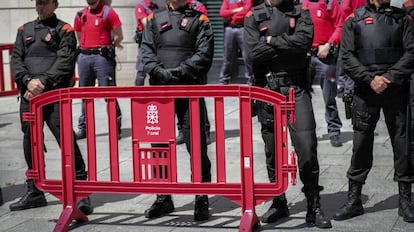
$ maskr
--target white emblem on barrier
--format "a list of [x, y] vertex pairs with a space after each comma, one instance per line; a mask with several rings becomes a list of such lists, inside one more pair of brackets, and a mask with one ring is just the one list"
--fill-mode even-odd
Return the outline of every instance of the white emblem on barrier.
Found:
[[159, 122], [158, 119], [158, 110], [156, 105], [152, 104], [147, 106], [147, 123], [150, 124], [157, 124]]

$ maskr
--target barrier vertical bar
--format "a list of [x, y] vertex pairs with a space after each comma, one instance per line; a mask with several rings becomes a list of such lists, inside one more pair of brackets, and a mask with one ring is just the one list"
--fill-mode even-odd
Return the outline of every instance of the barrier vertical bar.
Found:
[[5, 80], [4, 70], [3, 55], [3, 49], [1, 49], [0, 52], [0, 92], [4, 92], [5, 90], [6, 81]]
[[192, 182], [201, 182], [201, 155], [200, 150], [201, 152], [200, 135], [200, 115], [199, 98], [189, 98], [189, 116], [190, 124], [191, 146], [191, 158]]
[[217, 177], [217, 182], [220, 183], [226, 183], [226, 165], [225, 152], [225, 148], [224, 121], [224, 98], [222, 97], [216, 97], [218, 98], [214, 98], [215, 120], [215, 125], [216, 131], [215, 129], [216, 147], [216, 157]]
[[241, 170], [243, 170], [241, 174], [242, 178], [241, 180], [242, 192], [242, 217], [240, 221], [239, 231], [242, 232], [252, 231], [254, 226], [258, 225], [259, 221], [255, 211], [254, 186], [253, 160], [252, 147], [252, 131], [251, 124], [252, 126], [251, 113], [251, 106], [250, 97], [243, 96], [243, 91], [242, 87], [240, 91], [242, 95], [240, 98], [240, 141], [244, 141], [240, 144], [241, 156], [242, 157], [241, 164]]
[[94, 100], [92, 99], [85, 99], [83, 103], [84, 103], [85, 111], [87, 139], [87, 146], [88, 168], [88, 179], [91, 180], [96, 181], [97, 179], [97, 169], [96, 148], [96, 140], [95, 133], [96, 135], [95, 126], [94, 119], [95, 114], [94, 109]]
[[60, 110], [61, 132], [60, 145], [61, 143], [62, 171], [62, 198], [63, 210], [54, 229], [55, 232], [66, 231], [68, 230], [68, 227], [72, 220], [82, 221], [86, 221], [89, 219], [76, 207], [76, 195], [74, 189], [74, 179], [75, 173], [74, 166], [75, 168], [74, 149], [74, 141], [72, 123], [72, 102], [69, 96], [60, 101]]
[[118, 127], [116, 111], [116, 99], [107, 99], [108, 124], [109, 133], [109, 137], [110, 159], [110, 169], [111, 181], [118, 181], [118, 183], [120, 179], [119, 176], [119, 165], [118, 144]]

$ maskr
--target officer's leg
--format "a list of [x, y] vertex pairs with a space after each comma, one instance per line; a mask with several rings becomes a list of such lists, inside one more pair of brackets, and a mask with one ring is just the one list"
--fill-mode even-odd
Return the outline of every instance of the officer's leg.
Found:
[[320, 205], [320, 192], [323, 188], [319, 184], [319, 165], [317, 157], [317, 142], [315, 129], [316, 125], [310, 95], [307, 91], [296, 88], [295, 91], [295, 97], [296, 103], [295, 114], [301, 116], [296, 118], [295, 123], [289, 125], [292, 143], [297, 153], [298, 157], [299, 174], [304, 186], [303, 191], [307, 199], [307, 207], [306, 222], [311, 223], [320, 228], [331, 228], [332, 226], [330, 220], [325, 217]]
[[322, 92], [325, 105], [325, 120], [327, 123], [327, 127], [330, 140], [332, 146], [337, 147], [342, 146], [342, 142], [339, 140], [340, 130], [342, 123], [340, 119], [336, 102], [337, 89], [336, 74], [336, 67], [335, 62], [332, 57], [329, 56], [327, 59], [322, 59], [316, 58], [316, 78], [320, 78]]
[[233, 59], [236, 53], [234, 43], [234, 37], [233, 28], [229, 27], [225, 27], [224, 42], [224, 49], [223, 64], [221, 69], [219, 81], [223, 84], [229, 84], [231, 80], [232, 72], [232, 65]]
[[245, 69], [245, 76], [247, 79], [246, 84], [247, 84], [251, 85], [252, 81], [251, 79], [253, 75], [252, 68], [252, 64], [249, 58], [248, 59], [248, 55], [245, 50], [244, 39], [244, 28], [240, 28], [237, 32], [237, 42], [238, 46], [241, 51], [244, 63]]
[[[257, 102], [258, 106], [258, 116], [261, 123], [261, 132], [263, 140], [265, 145], [265, 149], [266, 163], [268, 175], [270, 182], [275, 182], [275, 155], [274, 132], [273, 107], [270, 105], [263, 102]], [[260, 219], [264, 223], [269, 223], [276, 222], [278, 219], [289, 216], [289, 211], [287, 206], [287, 202], [285, 194], [273, 197], [272, 204], [268, 210], [264, 213]]]
[[[96, 77], [92, 71], [91, 73], [90, 62], [93, 61], [89, 58], [93, 57], [88, 55], [83, 54], [79, 54], [77, 62], [78, 67], [79, 81], [79, 85], [80, 87], [91, 86], [95, 86], [95, 83]], [[84, 104], [82, 104], [81, 109], [81, 115], [79, 116], [78, 123], [78, 131], [76, 134], [76, 139], [81, 139], [86, 138], [86, 125], [85, 112], [85, 108]]]
[[[25, 195], [22, 196], [17, 202], [10, 204], [9, 209], [12, 211], [22, 210], [31, 208], [47, 206], [47, 202], [44, 193], [36, 188], [32, 179], [26, 179], [26, 185], [27, 189]], [[24, 135], [23, 138], [23, 147], [25, 158], [28, 168], [28, 169], [32, 169], [32, 155], [31, 148], [30, 127], [30, 123], [24, 121], [22, 116], [24, 112], [29, 112], [29, 102], [22, 97], [20, 105], [20, 114], [21, 128]]]
[[[59, 104], [54, 103], [45, 107], [44, 113], [44, 117], [45, 121], [56, 140], [60, 146], [60, 134], [61, 126], [60, 121]], [[75, 163], [75, 176], [77, 180], [87, 180], [87, 175], [85, 163], [76, 140], [74, 141]], [[93, 209], [91, 205], [89, 197], [87, 197], [78, 202], [78, 207], [84, 214], [88, 215], [92, 213]]]
[[139, 46], [138, 49], [137, 54], [136, 71], [137, 69], [136, 76], [135, 85], [138, 86], [143, 86], [145, 81], [145, 78], [146, 74], [143, 69], [142, 57]]
[[[115, 68], [113, 63], [111, 62], [109, 58], [104, 57], [100, 55], [96, 56], [95, 66], [93, 68], [94, 72], [95, 72], [98, 79], [98, 85], [101, 86], [116, 86]], [[119, 105], [118, 101], [116, 101], [116, 107], [117, 123], [118, 135], [118, 139], [121, 139], [122, 135], [121, 127], [122, 121], [122, 114]]]
[[411, 186], [414, 180], [414, 172], [412, 164], [412, 158], [410, 155], [407, 144], [408, 140], [406, 138], [406, 114], [407, 104], [406, 91], [402, 88], [394, 95], [384, 100], [384, 108], [383, 108], [385, 120], [390, 137], [394, 153], [394, 167], [395, 171], [393, 180], [398, 181], [399, 191], [399, 215], [402, 216], [404, 221], [409, 222], [414, 222], [414, 207], [411, 200]]

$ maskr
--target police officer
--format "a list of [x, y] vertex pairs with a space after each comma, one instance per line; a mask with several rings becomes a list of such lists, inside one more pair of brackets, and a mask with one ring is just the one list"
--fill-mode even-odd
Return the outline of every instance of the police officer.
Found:
[[[22, 120], [22, 114], [29, 111], [29, 104], [31, 99], [47, 91], [73, 86], [74, 82], [72, 78], [75, 66], [76, 37], [71, 25], [58, 19], [54, 12], [58, 6], [58, 0], [36, 0], [36, 10], [38, 14], [38, 18], [19, 27], [11, 59], [11, 68], [14, 79], [20, 91], [20, 106], [21, 128], [24, 134], [23, 141], [24, 153], [28, 169], [32, 169], [32, 155], [30, 135], [30, 123]], [[32, 179], [27, 179], [27, 193], [18, 201], [9, 205], [11, 211], [21, 210], [38, 207], [46, 206], [47, 202], [44, 193], [36, 188]], [[44, 107], [43, 112], [43, 120], [48, 126], [58, 143], [60, 143], [60, 116], [58, 103], [53, 103]], [[87, 174], [85, 170], [85, 164], [76, 141], [74, 142], [76, 179], [83, 180], [87, 179]], [[86, 214], [90, 214], [93, 210], [90, 204], [89, 198], [85, 198], [78, 203], [78, 208]]]
[[[265, 0], [265, 2], [252, 8], [252, 13], [246, 17], [244, 25], [246, 50], [253, 63], [253, 70], [255, 78], [254, 84], [287, 95], [289, 88], [294, 88], [295, 92], [296, 105], [295, 114], [301, 116], [296, 118], [296, 122], [289, 125], [290, 135], [298, 155], [299, 174], [304, 186], [302, 190], [307, 198], [307, 207], [306, 222], [311, 223], [320, 228], [331, 228], [331, 221], [325, 217], [320, 205], [320, 192], [322, 188], [319, 184], [319, 166], [317, 156], [317, 142], [315, 130], [316, 125], [309, 91], [310, 83], [305, 76], [308, 64], [307, 53], [312, 45], [313, 33], [313, 25], [309, 11], [301, 9], [300, 6], [295, 6], [293, 0]], [[274, 116], [273, 107], [263, 102], [257, 102], [258, 118], [261, 124], [261, 131], [264, 142], [268, 176], [271, 182], [275, 182], [275, 151]], [[289, 212], [285, 194], [274, 197], [273, 202], [268, 211], [261, 217], [261, 221], [265, 223], [274, 222], [281, 218], [289, 216]]]
[[303, 0], [302, 5], [309, 9], [314, 25], [314, 38], [311, 51], [311, 68], [315, 74], [315, 78], [320, 82], [323, 97], [325, 104], [325, 119], [330, 140], [331, 145], [334, 147], [338, 147], [342, 146], [342, 142], [340, 140], [340, 130], [342, 126], [336, 102], [337, 89], [336, 68], [336, 61], [339, 48], [339, 44], [341, 36], [342, 27], [344, 18], [340, 7], [337, 0]]
[[[212, 62], [214, 46], [213, 33], [208, 17], [198, 11], [192, 10], [186, 0], [167, 0], [168, 9], [151, 14], [147, 20], [147, 25], [144, 30], [141, 48], [143, 57], [144, 69], [150, 76], [150, 85], [197, 84], [204, 84], [207, 73], [211, 66]], [[201, 148], [202, 182], [211, 182], [211, 164], [207, 154], [207, 148], [205, 128], [205, 116], [203, 108], [205, 105], [204, 99], [200, 98], [200, 120], [199, 124], [200, 128]], [[178, 119], [183, 126], [183, 133], [187, 149], [190, 153], [189, 99], [175, 99], [175, 110]], [[157, 195], [157, 199], [151, 207], [145, 211], [145, 216], [148, 218], [158, 217], [169, 213], [173, 211], [174, 207], [171, 195]], [[209, 208], [208, 197], [205, 195], [197, 195], [195, 200], [194, 219], [198, 221], [209, 219]]]
[[[116, 86], [115, 69], [116, 62], [115, 59], [115, 47], [122, 48], [121, 42], [123, 38], [121, 23], [119, 17], [113, 8], [99, 0], [87, 0], [88, 6], [76, 14], [74, 22], [74, 29], [76, 32], [80, 47], [80, 53], [77, 59], [78, 66], [79, 82], [79, 87], [88, 86], [94, 86], [97, 78], [99, 86]], [[75, 134], [77, 139], [82, 139], [86, 137], [86, 129], [84, 105], [82, 103], [82, 112], [79, 118], [78, 127], [79, 131]], [[117, 101], [116, 107], [118, 132], [118, 139], [121, 139], [121, 125], [122, 115]]]
[[224, 50], [223, 65], [222, 65], [219, 79], [220, 83], [225, 84], [229, 84], [231, 81], [232, 72], [233, 68], [233, 64], [234, 57], [237, 57], [238, 51], [240, 49], [243, 59], [245, 67], [246, 73], [245, 73], [247, 80], [248, 85], [251, 81], [252, 71], [251, 62], [248, 58], [244, 47], [243, 36], [244, 30], [243, 25], [244, 19], [246, 15], [250, 10], [252, 6], [252, 0], [223, 0], [220, 10], [220, 15], [225, 21], [224, 46]]
[[353, 104], [353, 152], [350, 165], [347, 174], [349, 181], [349, 188], [347, 201], [334, 215], [334, 220], [344, 220], [364, 214], [361, 198], [361, 192], [373, 163], [373, 151], [374, 131], [380, 116], [380, 111], [382, 108], [390, 138], [394, 155], [394, 173], [393, 180], [398, 181], [399, 197], [399, 208], [398, 213], [406, 222], [414, 222], [414, 209], [411, 202], [411, 184], [414, 180], [414, 170], [406, 146], [406, 115], [407, 93], [407, 82], [413, 70], [414, 56], [414, 39], [410, 19], [402, 9], [390, 6], [390, 0], [368, 0], [365, 6], [358, 9], [347, 19], [344, 25], [341, 43], [341, 48], [344, 71], [355, 81]]

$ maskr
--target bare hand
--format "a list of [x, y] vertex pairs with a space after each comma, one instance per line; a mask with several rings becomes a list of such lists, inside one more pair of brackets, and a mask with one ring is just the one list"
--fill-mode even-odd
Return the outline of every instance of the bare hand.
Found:
[[24, 95], [23, 96], [26, 100], [30, 101], [34, 96], [30, 91], [26, 91]]
[[323, 45], [319, 45], [318, 50], [317, 56], [320, 58], [326, 58], [328, 56], [330, 48], [330, 44], [328, 43], [327, 43]]
[[382, 93], [388, 86], [389, 82], [390, 83], [392, 82], [385, 77], [383, 76], [375, 76], [373, 80], [371, 81], [370, 85], [373, 90], [378, 94]]
[[231, 12], [236, 13], [241, 12], [243, 9], [243, 7], [239, 7], [239, 8], [232, 9], [234, 10]]
[[33, 79], [29, 81], [27, 85], [28, 90], [35, 96], [39, 95], [40, 94], [44, 91], [45, 87], [39, 79]]

